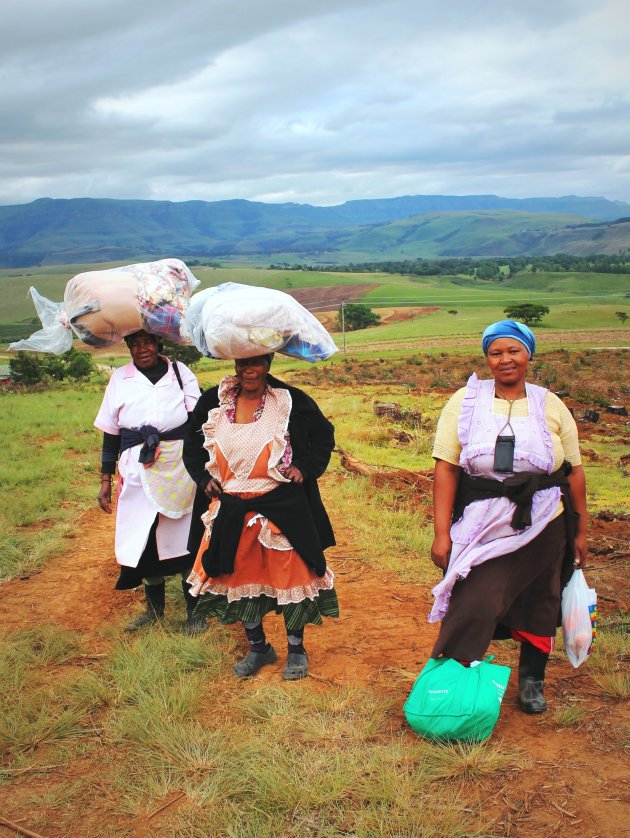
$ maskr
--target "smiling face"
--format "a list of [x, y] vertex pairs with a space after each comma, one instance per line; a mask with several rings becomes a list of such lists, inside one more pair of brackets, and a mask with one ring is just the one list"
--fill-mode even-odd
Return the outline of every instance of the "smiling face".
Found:
[[269, 355], [262, 355], [250, 358], [235, 360], [235, 372], [241, 386], [241, 392], [249, 396], [262, 395], [266, 385], [266, 379], [271, 363], [271, 359]]
[[517, 391], [523, 387], [526, 379], [530, 355], [524, 344], [513, 338], [498, 338], [489, 345], [486, 361], [488, 366], [493, 375], [497, 385], [507, 390]]
[[137, 368], [143, 370], [152, 368], [157, 364], [159, 352], [158, 351], [158, 342], [155, 336], [143, 332], [139, 332], [130, 337], [128, 341], [129, 350], [134, 364]]

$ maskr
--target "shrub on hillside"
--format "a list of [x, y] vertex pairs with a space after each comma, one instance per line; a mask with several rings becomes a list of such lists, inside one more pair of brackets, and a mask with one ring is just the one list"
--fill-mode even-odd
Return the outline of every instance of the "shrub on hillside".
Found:
[[345, 324], [345, 329], [349, 331], [367, 328], [380, 323], [380, 315], [376, 314], [368, 305], [363, 304], [349, 303], [339, 309], [338, 322], [338, 328], [341, 329]]

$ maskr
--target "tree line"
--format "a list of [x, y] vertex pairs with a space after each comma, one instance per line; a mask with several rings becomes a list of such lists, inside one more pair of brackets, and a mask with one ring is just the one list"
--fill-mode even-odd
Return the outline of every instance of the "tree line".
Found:
[[587, 256], [576, 256], [568, 254], [534, 257], [510, 257], [421, 259], [397, 261], [371, 261], [359, 263], [320, 265], [277, 263], [270, 265], [270, 269], [277, 270], [325, 271], [351, 273], [365, 273], [374, 272], [423, 276], [450, 276], [460, 274], [487, 280], [502, 281], [522, 272], [572, 272], [622, 274], [630, 273], [630, 249], [613, 255], [599, 254]]

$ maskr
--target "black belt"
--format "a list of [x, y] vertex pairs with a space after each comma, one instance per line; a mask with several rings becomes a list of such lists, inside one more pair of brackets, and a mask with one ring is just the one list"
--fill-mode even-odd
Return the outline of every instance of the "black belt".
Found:
[[137, 429], [122, 428], [120, 436], [121, 438], [121, 444], [120, 448], [121, 452], [140, 444], [144, 443], [139, 455], [138, 460], [141, 464], [151, 465], [155, 459], [155, 452], [160, 441], [173, 440], [179, 440], [184, 438], [187, 427], [187, 422], [169, 431], [159, 432], [154, 426], [148, 425], [144, 425]]
[[235, 558], [243, 529], [245, 514], [254, 511], [261, 514], [277, 526], [303, 561], [320, 577], [326, 572], [326, 564], [321, 543], [303, 487], [290, 483], [280, 485], [269, 492], [247, 499], [225, 493], [219, 495], [220, 503], [219, 511], [213, 523], [209, 546], [202, 556], [202, 565], [206, 573], [212, 577], [233, 572]]
[[472, 477], [462, 470], [453, 513], [453, 521], [457, 521], [462, 515], [465, 507], [470, 503], [478, 500], [499, 497], [506, 497], [517, 505], [510, 525], [516, 530], [522, 530], [531, 525], [531, 512], [533, 495], [538, 491], [556, 486], [561, 488], [566, 509], [573, 511], [572, 499], [569, 490], [568, 476], [572, 470], [571, 464], [565, 461], [559, 470], [550, 475], [522, 472], [511, 475], [502, 481], [483, 477]]

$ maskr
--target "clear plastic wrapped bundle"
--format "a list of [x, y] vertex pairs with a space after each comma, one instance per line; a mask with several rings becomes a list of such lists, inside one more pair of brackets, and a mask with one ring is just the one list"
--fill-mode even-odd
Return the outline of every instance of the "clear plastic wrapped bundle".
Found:
[[118, 268], [80, 273], [67, 282], [63, 303], [55, 303], [39, 295], [34, 287], [30, 292], [43, 328], [29, 338], [11, 344], [10, 349], [62, 353], [71, 348], [74, 335], [90, 346], [105, 347], [116, 343], [126, 336], [141, 329], [180, 344], [191, 342], [182, 332], [183, 319], [193, 291], [198, 287], [199, 283], [185, 263], [178, 259], [166, 259], [153, 262], [134, 264]]
[[325, 360], [338, 350], [331, 337], [319, 320], [290, 295], [277, 290], [228, 282], [193, 295], [185, 316], [185, 328], [198, 350], [207, 357], [222, 359], [248, 358], [271, 352], [276, 352], [311, 362]]

